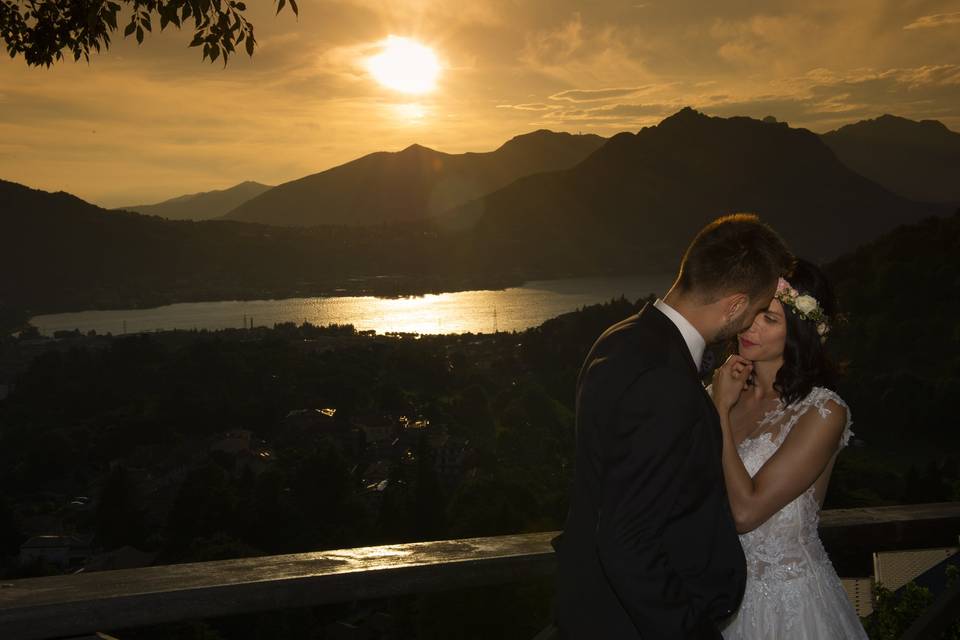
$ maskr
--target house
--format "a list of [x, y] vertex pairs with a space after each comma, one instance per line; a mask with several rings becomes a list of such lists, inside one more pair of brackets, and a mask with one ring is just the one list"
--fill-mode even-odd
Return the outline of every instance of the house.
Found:
[[83, 567], [83, 572], [137, 568], [151, 566], [158, 553], [145, 552], [128, 545], [117, 548], [111, 551], [91, 556]]
[[251, 447], [253, 435], [252, 431], [241, 429], [228, 431], [222, 438], [213, 442], [210, 448], [213, 451], [219, 451], [230, 454], [236, 455], [243, 451], [249, 451]]
[[227, 456], [232, 462], [232, 472], [238, 477], [245, 469], [249, 469], [256, 475], [262, 473], [273, 461], [273, 454], [266, 446], [266, 441], [254, 439], [252, 431], [239, 429], [227, 432], [222, 438], [213, 442], [210, 448], [211, 452], [218, 452]]
[[337, 409], [330, 407], [299, 409], [291, 411], [286, 415], [272, 439], [277, 445], [296, 447], [317, 446], [324, 440], [332, 440], [349, 457], [360, 457], [364, 448], [364, 435], [358, 428], [337, 414]]
[[434, 448], [435, 452], [434, 467], [440, 481], [445, 490], [450, 490], [459, 484], [463, 477], [468, 456], [471, 451], [469, 439], [455, 436], [445, 436], [440, 444]]
[[384, 419], [374, 422], [368, 422], [356, 424], [365, 434], [367, 443], [372, 444], [381, 444], [384, 442], [392, 442], [397, 430], [396, 425], [391, 421]]
[[57, 534], [53, 535], [40, 535], [32, 537], [22, 544], [20, 548], [19, 561], [21, 565], [27, 565], [39, 562], [50, 564], [64, 569], [82, 566], [91, 555], [91, 546], [92, 536], [85, 536]]

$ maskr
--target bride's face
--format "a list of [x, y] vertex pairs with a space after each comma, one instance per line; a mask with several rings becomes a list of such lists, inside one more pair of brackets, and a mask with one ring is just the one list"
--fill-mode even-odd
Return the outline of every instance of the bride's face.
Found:
[[786, 334], [786, 326], [783, 307], [780, 301], [774, 298], [766, 309], [758, 313], [750, 327], [738, 334], [738, 346], [740, 355], [754, 361], [762, 361], [775, 360], [782, 357], [784, 349]]

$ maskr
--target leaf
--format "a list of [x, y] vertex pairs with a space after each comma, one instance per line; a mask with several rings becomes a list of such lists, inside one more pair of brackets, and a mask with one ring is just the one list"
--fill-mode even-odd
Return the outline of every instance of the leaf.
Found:
[[219, 47], [215, 46], [211, 46], [211, 54], [212, 52], [211, 58], [211, 62], [212, 62], [217, 59], [220, 53], [220, 51]]
[[138, 26], [136, 29], [136, 36], [138, 43], [138, 44], [142, 44], [144, 36], [143, 28]]
[[278, 3], [277, 12], [275, 13], [279, 14], [279, 13], [283, 8], [285, 6], [286, 0], [279, 0]]
[[297, 17], [299, 15], [298, 8], [298, 7], [295, 0], [289, 0], [291, 5], [292, 10]]
[[252, 56], [253, 54], [255, 42], [253, 37], [251, 33], [246, 39], [245, 46], [248, 56]]
[[202, 32], [196, 32], [189, 46], [194, 47], [198, 46], [204, 42], [204, 40]]
[[241, 2], [237, 2], [235, 6], [240, 11], [246, 11], [246, 7], [245, 3]]
[[136, 27], [136, 23], [132, 22], [128, 24], [124, 31], [124, 37], [126, 37], [130, 35], [135, 31]]

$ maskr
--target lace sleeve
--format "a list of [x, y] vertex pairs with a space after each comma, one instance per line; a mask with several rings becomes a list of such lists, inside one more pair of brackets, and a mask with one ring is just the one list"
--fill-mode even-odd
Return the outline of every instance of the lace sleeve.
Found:
[[852, 415], [849, 407], [838, 394], [831, 390], [821, 387], [815, 387], [808, 396], [807, 400], [810, 405], [815, 406], [820, 416], [825, 417], [833, 412], [827, 405], [828, 401], [832, 401], [844, 409], [846, 413], [846, 422], [839, 443], [841, 448], [846, 447], [850, 439], [854, 435], [851, 428], [852, 424]]

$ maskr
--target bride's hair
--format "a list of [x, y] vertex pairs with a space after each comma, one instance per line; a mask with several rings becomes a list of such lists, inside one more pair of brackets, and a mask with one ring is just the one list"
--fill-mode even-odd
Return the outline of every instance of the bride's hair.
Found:
[[[784, 314], [786, 322], [786, 333], [782, 366], [776, 376], [774, 387], [784, 404], [788, 405], [803, 398], [816, 386], [835, 390], [836, 380], [836, 368], [828, 356], [817, 330], [816, 322], [803, 319], [788, 305], [784, 303]], [[800, 294], [814, 296], [830, 322], [836, 322], [838, 308], [837, 301], [830, 284], [821, 270], [809, 261], [800, 259], [788, 281]]]

